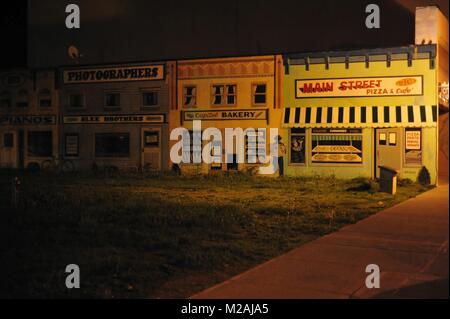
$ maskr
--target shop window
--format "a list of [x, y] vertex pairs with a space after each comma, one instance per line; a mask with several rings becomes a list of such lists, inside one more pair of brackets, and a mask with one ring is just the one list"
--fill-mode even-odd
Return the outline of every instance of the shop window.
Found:
[[120, 93], [107, 93], [105, 96], [105, 107], [108, 108], [120, 108]]
[[147, 91], [149, 92], [144, 92], [142, 93], [143, 99], [143, 106], [145, 107], [154, 106], [158, 105], [158, 92], [152, 91]]
[[160, 144], [159, 136], [159, 132], [157, 131], [144, 131], [144, 145], [145, 147], [154, 148], [159, 148], [159, 142]]
[[69, 133], [65, 135], [65, 155], [68, 157], [78, 157], [79, 155], [79, 134], [77, 133]]
[[29, 157], [51, 157], [53, 154], [53, 140], [51, 131], [29, 131], [27, 137], [27, 148]]
[[14, 137], [12, 133], [5, 133], [3, 137], [3, 144], [4, 148], [10, 148], [14, 147]]
[[[221, 141], [213, 140], [212, 143], [211, 155], [212, 157], [211, 170], [221, 170], [222, 168], [222, 143]], [[221, 150], [219, 155], [215, 155], [214, 153], [214, 149], [216, 148], [220, 148], [220, 150]]]
[[115, 158], [130, 157], [130, 142], [129, 133], [96, 133], [95, 136], [95, 157]]
[[82, 94], [70, 94], [69, 97], [69, 107], [72, 108], [77, 109], [86, 107], [85, 106], [84, 95]]
[[183, 91], [183, 105], [186, 107], [192, 107], [196, 106], [196, 86], [187, 85], [189, 86], [184, 86]]
[[289, 159], [291, 164], [305, 164], [305, 157], [306, 141], [305, 128], [292, 128], [290, 132], [290, 155]]
[[52, 101], [51, 94], [50, 90], [46, 89], [42, 89], [39, 93], [38, 98], [38, 103], [39, 107], [46, 108], [50, 108], [52, 105]]
[[8, 91], [2, 91], [2, 92], [0, 95], [0, 107], [5, 108], [10, 108], [12, 104], [12, 100], [11, 93]]
[[266, 89], [267, 91], [267, 85], [265, 84], [253, 84], [252, 88], [253, 104], [256, 105], [266, 105], [267, 95]]
[[236, 103], [236, 95], [237, 97], [236, 89], [236, 85], [213, 85], [212, 88], [212, 104], [215, 105], [235, 105]]
[[312, 163], [346, 163], [351, 164], [358, 163], [362, 163], [363, 141], [361, 129], [313, 129], [312, 134], [311, 157]]
[[254, 132], [250, 131], [247, 131], [245, 137], [245, 162], [249, 164], [261, 163], [261, 162], [265, 163], [267, 151], [266, 142], [266, 130], [259, 130]]
[[21, 108], [25, 108], [28, 107], [29, 104], [28, 99], [28, 92], [25, 90], [20, 90], [17, 95], [16, 106], [17, 107]]
[[419, 128], [406, 128], [405, 131], [405, 164], [421, 165], [422, 161], [422, 144], [421, 140], [422, 134], [422, 130]]

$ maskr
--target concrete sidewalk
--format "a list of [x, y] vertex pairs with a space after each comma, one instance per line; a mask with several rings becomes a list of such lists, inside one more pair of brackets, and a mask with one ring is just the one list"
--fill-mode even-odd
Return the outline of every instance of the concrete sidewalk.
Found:
[[[448, 298], [448, 267], [449, 257], [448, 248], [449, 228], [448, 183], [374, 215], [353, 225], [347, 226], [335, 233], [325, 236], [269, 261], [231, 279], [190, 297], [195, 299], [234, 298], [351, 298]], [[365, 284], [366, 274], [365, 269], [368, 264], [378, 264], [381, 272], [381, 287], [377, 289], [366, 289]]]

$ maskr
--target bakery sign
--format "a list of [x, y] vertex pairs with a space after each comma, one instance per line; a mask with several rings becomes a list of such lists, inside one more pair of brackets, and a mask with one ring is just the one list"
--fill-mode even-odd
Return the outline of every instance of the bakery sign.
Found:
[[107, 82], [139, 81], [160, 80], [164, 79], [164, 65], [141, 65], [139, 66], [115, 67], [96, 68], [88, 69], [79, 69], [65, 70], [63, 73], [63, 78], [64, 84], [96, 83]]
[[333, 97], [369, 97], [392, 96], [412, 96], [423, 95], [423, 76], [393, 76], [391, 77], [376, 77], [354, 78], [323, 79], [301, 80], [295, 80], [296, 98]]
[[63, 116], [63, 124], [123, 124], [156, 123], [164, 123], [164, 115], [89, 115], [85, 116]]
[[191, 111], [183, 111], [184, 116], [183, 117], [185, 121], [202, 120], [206, 121], [225, 120], [267, 120], [267, 110], [263, 109], [248, 109], [244, 110], [225, 110]]

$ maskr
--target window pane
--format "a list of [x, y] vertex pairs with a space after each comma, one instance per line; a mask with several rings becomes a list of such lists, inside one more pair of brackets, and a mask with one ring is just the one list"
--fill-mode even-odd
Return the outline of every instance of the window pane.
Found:
[[265, 104], [266, 102], [266, 96], [264, 95], [255, 95], [255, 104]]
[[305, 163], [305, 135], [296, 135], [291, 131], [290, 152], [290, 162], [293, 163]]
[[235, 94], [235, 85], [229, 85], [228, 88], [228, 94]]
[[51, 99], [40, 99], [39, 102], [39, 106], [42, 107], [51, 107]]
[[218, 105], [222, 104], [222, 96], [220, 95], [216, 95], [214, 98], [213, 104], [217, 104]]
[[227, 104], [235, 104], [235, 96], [228, 96], [227, 99]]
[[120, 94], [118, 93], [110, 93], [106, 94], [106, 106], [109, 107], [116, 107], [120, 106]]
[[256, 85], [256, 89], [255, 93], [266, 93], [266, 85], [264, 84], [259, 84], [261, 85]]
[[84, 98], [82, 94], [72, 94], [71, 96], [70, 94], [69, 103], [70, 107], [75, 108], [80, 108], [84, 107]]
[[34, 132], [30, 131], [32, 132], [28, 132], [27, 140], [28, 150], [28, 156], [33, 157], [51, 157], [53, 153], [52, 132], [50, 131]]
[[14, 147], [14, 141], [13, 134], [11, 133], [5, 133], [4, 135], [3, 144], [5, 148], [9, 148]]
[[312, 158], [312, 162], [317, 163], [362, 163], [362, 135], [358, 134], [351, 135], [339, 134], [314, 134], [313, 132], [311, 150]]
[[158, 99], [157, 92], [147, 92], [143, 93], [143, 105], [146, 106], [154, 106], [158, 104]]
[[130, 142], [128, 133], [103, 133], [99, 134], [95, 134], [95, 153], [96, 157], [129, 157], [130, 151]]
[[159, 147], [159, 132], [144, 131], [144, 145], [147, 147]]

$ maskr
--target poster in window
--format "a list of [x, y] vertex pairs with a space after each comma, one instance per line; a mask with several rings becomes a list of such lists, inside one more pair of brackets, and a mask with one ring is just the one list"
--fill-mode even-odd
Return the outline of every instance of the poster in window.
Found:
[[419, 130], [409, 130], [405, 131], [405, 146], [406, 150], [420, 150], [421, 148], [421, 131]]
[[79, 154], [79, 138], [78, 134], [68, 134], [70, 135], [66, 135], [65, 142], [65, 150], [66, 156], [78, 156]]
[[290, 151], [290, 157], [291, 163], [296, 163], [301, 164], [305, 163], [305, 136], [303, 135], [293, 135], [291, 136]]
[[397, 144], [397, 134], [395, 132], [391, 132], [390, 134], [389, 132], [389, 145], [394, 146]]

